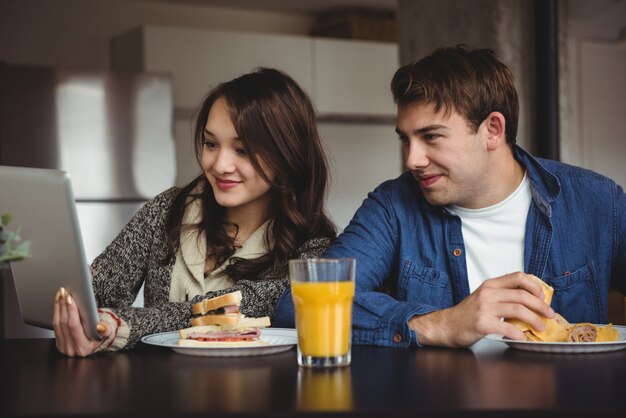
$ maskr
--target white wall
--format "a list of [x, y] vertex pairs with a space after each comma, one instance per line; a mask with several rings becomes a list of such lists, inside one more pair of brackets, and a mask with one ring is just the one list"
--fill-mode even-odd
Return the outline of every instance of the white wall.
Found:
[[[400, 144], [393, 124], [371, 124], [319, 123], [320, 136], [329, 155], [331, 174], [330, 198], [328, 202], [328, 210], [337, 225], [341, 229], [345, 228], [369, 191], [370, 192], [384, 180], [397, 177], [402, 171], [402, 160]], [[337, 159], [336, 156], [350, 156], [354, 158]]]
[[105, 69], [110, 67], [109, 43], [111, 38], [145, 23], [202, 28], [245, 30], [249, 31], [298, 34], [306, 35], [313, 22], [313, 17], [302, 14], [243, 10], [178, 4], [174, 2], [160, 3], [139, 1], [101, 0], [0, 0], [0, 60], [15, 64], [80, 67]]
[[622, 186], [626, 186], [626, 118], [624, 118], [626, 106], [626, 0], [603, 0], [592, 2], [581, 0], [567, 0], [561, 3], [563, 15], [561, 19], [561, 120], [561, 159], [566, 162], [588, 168], [612, 178]]

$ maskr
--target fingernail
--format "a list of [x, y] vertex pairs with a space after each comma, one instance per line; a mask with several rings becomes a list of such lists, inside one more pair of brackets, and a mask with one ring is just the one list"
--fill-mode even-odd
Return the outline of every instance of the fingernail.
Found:
[[65, 288], [63, 287], [62, 286], [59, 290], [61, 298], [65, 298], [65, 297], [67, 294], [67, 292]]
[[96, 328], [97, 332], [102, 334], [103, 333], [106, 331], [106, 326], [105, 328], [104, 324], [98, 323], [96, 326]]
[[73, 300], [72, 296], [68, 294], [66, 299], [66, 303], [69, 305], [72, 305], [73, 304]]
[[59, 300], [61, 296], [60, 293], [60, 291], [58, 290], [55, 295], [55, 302], [56, 304]]

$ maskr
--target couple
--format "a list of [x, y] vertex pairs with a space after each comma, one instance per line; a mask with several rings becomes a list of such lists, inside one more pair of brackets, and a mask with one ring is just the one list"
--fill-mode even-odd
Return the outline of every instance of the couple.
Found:
[[[515, 339], [525, 339], [523, 332], [501, 318], [517, 318], [542, 331], [541, 316], [553, 317], [555, 310], [573, 322], [606, 323], [609, 285], [626, 294], [626, 195], [612, 180], [592, 172], [553, 161], [536, 159], [515, 144], [519, 102], [511, 73], [489, 50], [457, 47], [439, 49], [429, 56], [397, 70], [390, 86], [398, 109], [396, 130], [403, 148], [407, 171], [396, 179], [385, 182], [369, 194], [346, 229], [336, 240], [334, 227], [324, 211], [323, 200], [327, 178], [327, 164], [316, 129], [314, 111], [306, 94], [285, 74], [265, 68], [218, 86], [204, 101], [196, 124], [195, 145], [203, 174], [182, 189], [169, 189], [144, 206], [93, 265], [94, 289], [100, 310], [103, 341], [90, 341], [83, 332], [75, 305], [65, 291], [58, 294], [53, 322], [58, 350], [69, 356], [87, 356], [96, 352], [132, 348], [143, 335], [188, 327], [192, 303], [235, 290], [243, 291], [242, 312], [248, 316], [272, 316], [274, 326], [293, 326], [293, 307], [288, 286], [287, 260], [300, 257], [357, 258], [357, 277], [353, 316], [353, 343], [400, 347], [428, 345], [467, 347], [488, 333], [497, 333]], [[532, 273], [555, 288], [552, 307], [544, 303], [541, 287], [528, 277]], [[141, 285], [145, 284], [145, 308], [130, 307]]]

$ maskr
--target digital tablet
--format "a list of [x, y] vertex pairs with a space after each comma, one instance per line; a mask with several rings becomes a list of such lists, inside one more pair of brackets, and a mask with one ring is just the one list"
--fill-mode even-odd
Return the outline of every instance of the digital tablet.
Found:
[[22, 239], [30, 242], [30, 254], [28, 258], [9, 263], [22, 318], [28, 324], [51, 329], [55, 295], [60, 287], [64, 287], [72, 296], [77, 304], [86, 334], [94, 339], [101, 339], [95, 328], [99, 320], [92, 284], [89, 266], [86, 260], [70, 179], [67, 173], [57, 170], [20, 167], [0, 166], [0, 215], [7, 213], [13, 217], [7, 229], [14, 231], [19, 227]]

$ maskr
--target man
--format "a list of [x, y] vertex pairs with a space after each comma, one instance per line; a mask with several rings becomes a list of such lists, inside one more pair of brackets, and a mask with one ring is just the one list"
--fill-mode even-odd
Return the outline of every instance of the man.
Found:
[[[398, 109], [396, 130], [401, 141], [408, 171], [374, 190], [363, 203], [344, 232], [323, 256], [328, 258], [351, 257], [357, 258], [357, 277], [353, 316], [353, 343], [389, 346], [432, 345], [465, 347], [489, 333], [497, 333], [513, 339], [526, 339], [522, 331], [503, 319], [517, 318], [540, 330], [544, 329], [540, 316], [553, 317], [555, 310], [571, 322], [607, 323], [607, 297], [610, 284], [626, 293], [626, 197], [621, 187], [599, 174], [553, 161], [536, 159], [515, 144], [518, 118], [518, 100], [511, 71], [490, 50], [459, 47], [441, 49], [415, 63], [399, 68], [390, 85]], [[277, 323], [292, 324], [293, 309], [287, 292], [277, 306]], [[541, 287], [528, 277], [534, 274], [555, 288], [551, 307], [544, 303]]]

